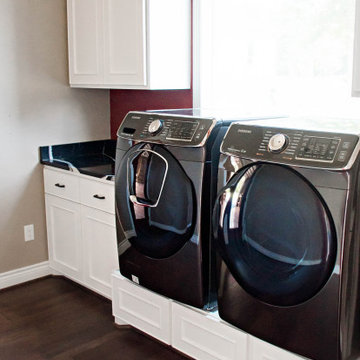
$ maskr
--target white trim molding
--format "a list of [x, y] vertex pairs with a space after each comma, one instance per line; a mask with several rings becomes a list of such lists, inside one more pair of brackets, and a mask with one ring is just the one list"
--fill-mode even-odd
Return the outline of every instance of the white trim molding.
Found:
[[[213, 83], [212, 78], [208, 76], [213, 73], [213, 52], [215, 51], [213, 48], [213, 35], [212, 31], [214, 26], [213, 16], [214, 6], [214, 0], [193, 0], [193, 108], [208, 108], [208, 106], [204, 106], [202, 97], [203, 89], [208, 89], [213, 87]], [[204, 56], [204, 54], [211, 54], [211, 56]], [[206, 102], [209, 104], [214, 103], [211, 101]], [[206, 36], [201, 36], [201, 34], [206, 34]]]
[[200, 43], [199, 45], [200, 37], [200, 0], [193, 0], [193, 5], [192, 9], [193, 15], [192, 33], [193, 45], [192, 60], [193, 64], [193, 76], [192, 74], [193, 80], [193, 108], [200, 108]]
[[355, 97], [359, 97], [360, 95], [360, 39], [360, 1], [356, 0], [355, 22], [354, 37], [353, 63], [353, 68], [352, 91], [352, 96]]
[[39, 278], [50, 275], [53, 273], [49, 266], [49, 261], [39, 263], [10, 271], [4, 273], [0, 273], [0, 289], [2, 289], [19, 284]]

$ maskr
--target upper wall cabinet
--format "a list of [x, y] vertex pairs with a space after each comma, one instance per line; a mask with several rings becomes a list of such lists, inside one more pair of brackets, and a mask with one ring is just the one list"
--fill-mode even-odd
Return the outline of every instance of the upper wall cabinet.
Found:
[[70, 85], [74, 87], [136, 89], [185, 89], [190, 88], [191, 65], [191, 0], [67, 0], [68, 21], [69, 71]]

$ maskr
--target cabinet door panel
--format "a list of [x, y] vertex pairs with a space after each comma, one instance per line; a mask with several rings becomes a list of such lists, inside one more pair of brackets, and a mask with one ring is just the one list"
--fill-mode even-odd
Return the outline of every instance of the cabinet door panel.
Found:
[[69, 70], [70, 84], [100, 84], [103, 82], [102, 67], [102, 31], [103, 13], [102, 0], [68, 0], [67, 4], [68, 8], [68, 27], [69, 49]]
[[146, 30], [145, 26], [146, 22], [146, 9], [145, 0], [104, 0], [105, 57], [104, 66], [104, 76], [106, 84], [137, 85], [146, 85]]
[[80, 213], [80, 205], [71, 201], [66, 200], [50, 195], [46, 195], [46, 208], [47, 226], [49, 249], [49, 258], [51, 267], [76, 281], [82, 281], [81, 249], [81, 236]]
[[82, 206], [82, 219], [85, 269], [84, 273], [86, 286], [111, 299], [111, 274], [113, 270], [118, 269], [118, 257], [115, 224], [115, 215], [106, 213], [102, 211], [84, 206]]

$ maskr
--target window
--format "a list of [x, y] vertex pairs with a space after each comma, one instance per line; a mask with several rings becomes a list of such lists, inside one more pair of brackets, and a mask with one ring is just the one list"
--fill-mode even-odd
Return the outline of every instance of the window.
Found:
[[[270, 112], [285, 114], [360, 117], [360, 99], [351, 96], [352, 88], [355, 11], [355, 0], [303, 0], [299, 1], [281, 0], [198, 0], [199, 28], [198, 46], [199, 56], [198, 70], [200, 82], [198, 96], [194, 102], [202, 107], [234, 109], [243, 111]], [[360, 95], [360, 78], [358, 89]]]

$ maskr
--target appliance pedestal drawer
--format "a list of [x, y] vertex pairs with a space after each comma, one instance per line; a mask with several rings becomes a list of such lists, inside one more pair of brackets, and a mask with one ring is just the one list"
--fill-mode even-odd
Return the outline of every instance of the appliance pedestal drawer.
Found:
[[122, 276], [117, 270], [112, 276], [113, 302], [113, 314], [115, 318], [115, 323], [121, 325], [125, 323], [129, 324], [157, 339], [167, 344], [171, 344], [171, 328], [170, 323], [171, 309], [171, 300], [146, 289], [130, 281]]
[[247, 360], [247, 344], [248, 338], [247, 334], [225, 323], [213, 313], [208, 313], [198, 309], [192, 308], [173, 302], [172, 305], [172, 346], [178, 350], [196, 359], [203, 360]]
[[252, 336], [249, 336], [249, 359], [252, 360], [306, 360], [306, 358], [292, 353], [261, 340]]

